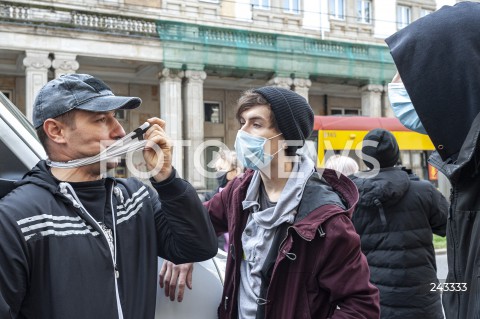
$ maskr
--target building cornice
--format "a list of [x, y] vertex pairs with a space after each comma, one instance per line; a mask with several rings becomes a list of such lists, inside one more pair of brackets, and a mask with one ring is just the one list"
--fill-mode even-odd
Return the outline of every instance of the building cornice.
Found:
[[115, 14], [108, 14], [84, 10], [77, 10], [49, 5], [32, 4], [17, 2], [0, 1], [0, 23], [19, 25], [26, 27], [42, 27], [48, 29], [62, 29], [71, 31], [128, 37], [145, 37], [153, 40], [157, 39], [164, 55], [159, 59], [166, 64], [184, 65], [191, 64], [204, 65], [209, 68], [268, 71], [285, 74], [305, 73], [327, 77], [348, 78], [360, 79], [365, 84], [380, 84], [390, 79], [394, 70], [394, 64], [386, 45], [374, 45], [316, 39], [311, 37], [289, 35], [272, 32], [262, 32], [164, 20], [158, 20]]

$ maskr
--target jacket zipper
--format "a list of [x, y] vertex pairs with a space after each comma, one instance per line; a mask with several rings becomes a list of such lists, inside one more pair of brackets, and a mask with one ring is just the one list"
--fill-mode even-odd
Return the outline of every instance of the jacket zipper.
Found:
[[113, 188], [114, 190], [113, 184], [110, 191], [110, 201], [112, 213], [112, 221], [114, 233], [114, 243], [113, 262], [114, 266], [115, 286], [116, 294], [117, 306], [119, 317], [119, 319], [123, 319], [124, 318], [121, 304], [120, 299], [118, 285], [118, 279], [120, 275], [120, 273], [118, 269], [116, 258], [117, 254], [116, 227], [115, 209], [113, 203]]
[[115, 213], [113, 203], [113, 185], [110, 192], [110, 200], [112, 212], [113, 226], [113, 251], [111, 247], [112, 241], [100, 225], [90, 214], [83, 205], [78, 199], [77, 196], [77, 201], [80, 207], [80, 210], [90, 217], [91, 220], [97, 225], [106, 241], [110, 251], [112, 260], [113, 268], [113, 273], [115, 280], [115, 291], [117, 306], [118, 315], [119, 319], [124, 319], [123, 312], [121, 305], [119, 294], [118, 285], [119, 271], [116, 262], [116, 247], [117, 249], [116, 240], [116, 224]]
[[[457, 194], [457, 190], [455, 185], [452, 185], [450, 192], [450, 203], [449, 214], [448, 218], [450, 223], [450, 227], [448, 227], [448, 232], [447, 236], [450, 236], [452, 251], [450, 252], [453, 256], [452, 261], [453, 259], [453, 282], [457, 282], [457, 267], [456, 263], [457, 255], [456, 257], [457, 252], [456, 245], [457, 238], [456, 238], [451, 226], [454, 221], [454, 216], [456, 216], [455, 211], [457, 202], [456, 204], [455, 198]], [[455, 294], [454, 298], [456, 298], [457, 304], [460, 304], [460, 294]], [[459, 316], [460, 312], [460, 307], [458, 307], [456, 316]], [[453, 202], [455, 206], [454, 208]]]

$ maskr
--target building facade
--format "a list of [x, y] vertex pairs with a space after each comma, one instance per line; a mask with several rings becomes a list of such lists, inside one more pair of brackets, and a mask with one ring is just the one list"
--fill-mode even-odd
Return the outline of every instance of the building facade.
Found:
[[243, 90], [266, 85], [274, 85], [292, 89], [308, 99], [317, 115], [339, 115], [392, 116], [386, 96], [386, 85], [395, 73], [395, 68], [384, 39], [412, 21], [435, 10], [445, 4], [455, 4], [454, 0], [174, 0], [54, 0], [44, 1], [0, 0], [0, 88], [30, 119], [35, 95], [47, 81], [66, 73], [87, 73], [101, 78], [119, 95], [139, 96], [144, 101], [139, 109], [118, 115], [127, 131], [131, 131], [150, 117], [157, 116], [166, 120], [168, 133], [176, 142], [174, 164], [178, 171], [198, 189], [212, 187], [211, 182], [202, 173], [211, 159], [216, 144], [223, 143], [232, 149], [238, 125], [235, 119], [235, 102]]

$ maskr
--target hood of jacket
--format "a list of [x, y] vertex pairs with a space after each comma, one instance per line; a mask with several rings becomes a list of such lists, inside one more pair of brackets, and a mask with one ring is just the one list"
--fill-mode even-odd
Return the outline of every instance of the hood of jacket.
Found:
[[408, 173], [400, 168], [393, 168], [380, 169], [379, 173], [373, 177], [369, 178], [361, 178], [353, 176], [351, 178], [358, 188], [360, 199], [358, 205], [367, 207], [378, 206], [378, 200], [384, 206], [389, 206], [397, 204], [408, 190], [410, 186], [410, 179]]
[[340, 174], [334, 170], [326, 168], [318, 172], [323, 180], [323, 182], [330, 186], [329, 192], [333, 192], [338, 195], [341, 201], [340, 203], [332, 197], [326, 197], [326, 200], [323, 200], [324, 204], [333, 204], [338, 205], [344, 208], [344, 212], [350, 219], [352, 216], [354, 211], [357, 204], [359, 200], [359, 195], [358, 190], [355, 184], [349, 178], [342, 174]]
[[15, 187], [19, 187], [28, 184], [33, 184], [37, 186], [45, 189], [51, 193], [60, 200], [69, 205], [75, 205], [74, 201], [62, 192], [62, 188], [50, 172], [50, 169], [45, 160], [41, 160], [30, 171], [25, 174], [21, 180], [15, 182]]
[[[348, 177], [331, 169], [322, 169], [312, 174], [309, 179], [305, 187], [302, 198], [302, 205], [308, 204], [311, 209], [305, 209], [306, 214], [296, 214], [295, 223], [302, 221], [308, 216], [310, 212], [322, 206], [329, 205], [336, 205], [342, 208], [342, 211], [350, 218], [351, 218], [359, 198], [357, 187]], [[236, 184], [234, 192], [236, 197], [243, 197], [254, 173], [254, 171], [250, 169], [236, 177], [236, 182], [231, 184]], [[336, 213], [323, 214], [322, 222]], [[303, 200], [307, 198], [310, 200]]]
[[298, 208], [298, 213], [294, 222], [294, 227], [299, 234], [304, 238], [308, 240], [313, 240], [320, 226], [331, 217], [340, 214], [345, 214], [351, 219], [359, 198], [358, 190], [354, 183], [346, 176], [330, 169], [325, 169], [312, 174], [305, 188], [301, 202]]
[[22, 179], [14, 183], [16, 187], [18, 187], [27, 184], [34, 184], [45, 189], [49, 191], [53, 194], [61, 194], [58, 190], [58, 184], [50, 172], [45, 160], [42, 160], [37, 163], [37, 165], [24, 175]]
[[[445, 163], [455, 163], [480, 111], [480, 90], [478, 86], [480, 70], [480, 28], [480, 3], [462, 2], [452, 6], [445, 6], [435, 12], [415, 21], [386, 40], [399, 73], [419, 117], [441, 158]], [[478, 137], [478, 129], [474, 129], [475, 133], [474, 140]]]

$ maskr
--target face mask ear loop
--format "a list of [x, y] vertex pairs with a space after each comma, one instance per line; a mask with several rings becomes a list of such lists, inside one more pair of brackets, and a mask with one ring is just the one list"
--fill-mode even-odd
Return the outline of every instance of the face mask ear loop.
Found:
[[283, 134], [284, 133], [280, 133], [272, 137], [266, 139], [269, 140], [270, 140]]
[[[281, 151], [284, 150], [283, 145], [281, 145], [283, 146], [279, 148], [275, 153], [270, 155], [270, 156], [274, 157], [276, 155]], [[272, 138], [276, 137], [282, 134], [282, 133], [279, 134], [273, 137]], [[285, 140], [284, 143], [285, 145]]]
[[[266, 140], [270, 140], [283, 134], [284, 133], [280, 133], [272, 137], [268, 138], [266, 138]], [[276, 153], [269, 155], [273, 157], [272, 158], [282, 150], [284, 148], [279, 148]]]

